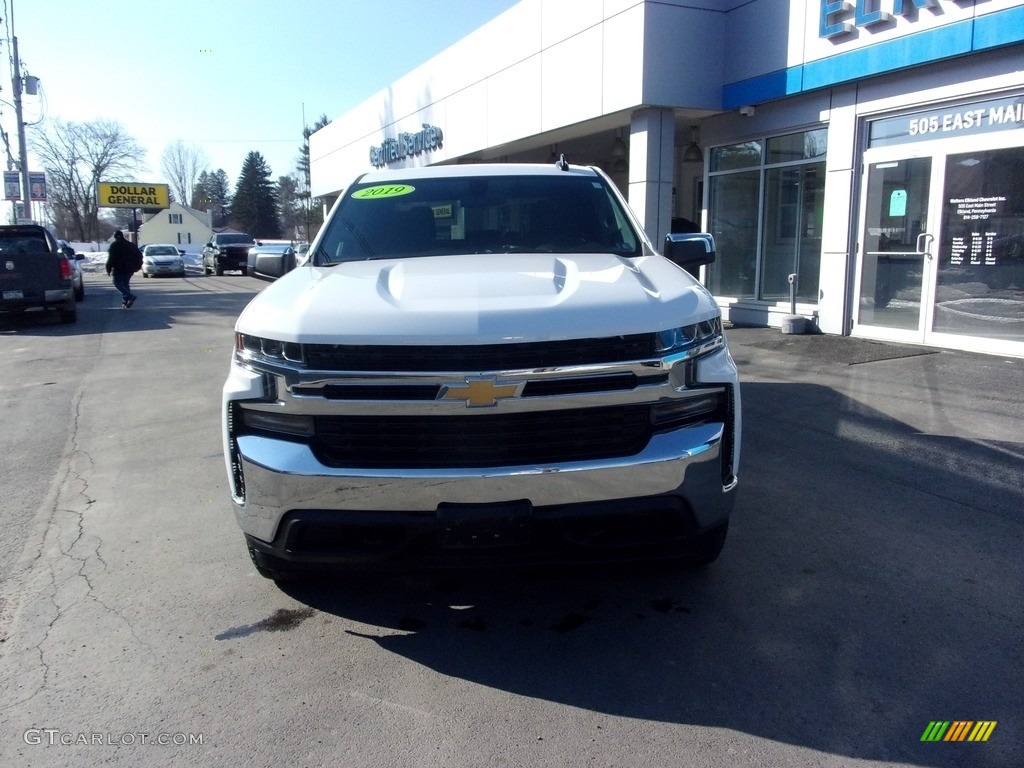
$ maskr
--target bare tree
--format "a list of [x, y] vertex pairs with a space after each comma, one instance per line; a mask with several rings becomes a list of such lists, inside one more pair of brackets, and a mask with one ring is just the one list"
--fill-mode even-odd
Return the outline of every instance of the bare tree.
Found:
[[176, 199], [187, 205], [192, 200], [194, 191], [200, 176], [208, 167], [209, 161], [203, 150], [195, 145], [187, 145], [179, 140], [167, 145], [162, 156], [162, 170]]
[[78, 241], [96, 240], [98, 236], [98, 210], [95, 190], [99, 181], [119, 181], [133, 174], [144, 160], [145, 151], [117, 122], [104, 120], [82, 123], [66, 122], [56, 119], [47, 130], [33, 134], [32, 148], [41, 161], [48, 178], [48, 195], [53, 206], [67, 216], [67, 227], [76, 232]]

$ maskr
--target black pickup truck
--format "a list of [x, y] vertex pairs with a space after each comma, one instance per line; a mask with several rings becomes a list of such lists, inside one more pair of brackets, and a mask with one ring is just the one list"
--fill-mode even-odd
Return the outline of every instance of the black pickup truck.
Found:
[[61, 323], [74, 323], [77, 318], [72, 265], [52, 235], [46, 228], [36, 225], [0, 225], [0, 312], [18, 313], [31, 309], [50, 309], [58, 311]]
[[247, 274], [248, 258], [249, 249], [257, 245], [248, 233], [214, 233], [202, 251], [202, 258], [205, 275], [215, 274], [219, 276], [223, 275], [224, 271], [233, 270], [240, 271], [243, 275]]

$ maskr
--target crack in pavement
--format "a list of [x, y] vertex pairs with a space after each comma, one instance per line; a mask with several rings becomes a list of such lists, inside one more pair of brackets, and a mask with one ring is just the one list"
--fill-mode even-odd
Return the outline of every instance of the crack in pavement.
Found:
[[0, 677], [4, 693], [0, 699], [0, 712], [25, 704], [47, 689], [51, 680], [53, 650], [46, 649], [60, 621], [86, 602], [100, 606], [104, 611], [120, 620], [137, 646], [155, 652], [155, 648], [140, 638], [131, 622], [122, 612], [100, 597], [95, 580], [110, 570], [101, 552], [103, 539], [88, 531], [86, 515], [97, 502], [90, 494], [89, 477], [95, 467], [94, 458], [80, 443], [82, 393], [80, 389], [73, 403], [70, 435], [66, 445], [66, 462], [61, 475], [56, 479], [46, 504], [49, 511], [38, 550], [16, 572], [5, 589], [18, 607], [10, 623], [17, 626], [18, 636], [14, 642], [13, 628], [2, 640], [7, 661]]

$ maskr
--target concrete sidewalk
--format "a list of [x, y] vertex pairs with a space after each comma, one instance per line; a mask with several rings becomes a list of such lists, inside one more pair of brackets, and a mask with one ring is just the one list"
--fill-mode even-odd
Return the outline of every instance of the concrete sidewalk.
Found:
[[829, 335], [784, 335], [778, 329], [733, 327], [725, 331], [744, 384], [760, 381], [806, 382], [824, 386], [926, 434], [939, 434], [1004, 444], [1024, 459], [1024, 359], [987, 355]]

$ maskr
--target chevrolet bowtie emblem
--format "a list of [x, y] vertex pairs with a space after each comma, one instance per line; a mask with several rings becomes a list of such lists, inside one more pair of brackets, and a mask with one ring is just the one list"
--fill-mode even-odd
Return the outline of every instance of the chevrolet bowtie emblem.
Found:
[[498, 399], [503, 399], [517, 397], [524, 383], [507, 383], [499, 384], [492, 377], [482, 379], [467, 379], [464, 384], [449, 384], [443, 385], [439, 394], [439, 399], [455, 400], [463, 400], [467, 407], [490, 407], [496, 405]]

